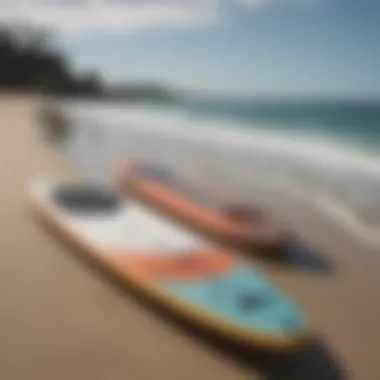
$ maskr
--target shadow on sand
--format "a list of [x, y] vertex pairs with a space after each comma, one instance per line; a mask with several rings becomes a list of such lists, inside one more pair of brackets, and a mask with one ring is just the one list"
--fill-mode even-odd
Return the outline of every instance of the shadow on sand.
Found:
[[320, 275], [329, 275], [337, 270], [336, 266], [321, 252], [301, 242], [296, 242], [286, 248], [277, 255], [262, 255], [259, 257], [272, 263], [285, 266], [292, 267], [296, 269], [304, 271], [311, 274]]
[[126, 288], [125, 284], [111, 276], [106, 276], [110, 278], [110, 284], [113, 289], [124, 296], [128, 294], [143, 307], [154, 312], [155, 316], [159, 317], [161, 322], [172, 325], [179, 334], [186, 334], [188, 338], [196, 341], [200, 344], [206, 345], [210, 348], [217, 351], [221, 356], [233, 361], [242, 366], [247, 372], [251, 372], [253, 376], [259, 374], [266, 380], [341, 380], [346, 379], [344, 372], [334, 356], [322, 342], [315, 338], [311, 339], [309, 343], [292, 352], [279, 354], [255, 350], [243, 346], [226, 340], [192, 325], [163, 308], [158, 304], [149, 300], [134, 289], [130, 288]]
[[163, 308], [160, 304], [146, 297], [133, 287], [128, 286], [111, 271], [92, 258], [72, 242], [68, 241], [51, 225], [45, 222], [53, 236], [61, 241], [68, 249], [68, 256], [77, 262], [105, 277], [110, 281], [105, 284], [122, 296], [130, 296], [143, 307], [152, 310], [162, 323], [170, 323], [180, 333], [184, 333], [190, 338], [208, 346], [216, 351], [227, 359], [232, 360], [241, 365], [254, 375], [258, 373], [268, 380], [340, 380], [346, 378], [343, 370], [333, 355], [322, 342], [314, 338], [306, 345], [289, 353], [276, 354], [249, 349], [240, 345], [232, 343], [192, 325], [181, 318]]

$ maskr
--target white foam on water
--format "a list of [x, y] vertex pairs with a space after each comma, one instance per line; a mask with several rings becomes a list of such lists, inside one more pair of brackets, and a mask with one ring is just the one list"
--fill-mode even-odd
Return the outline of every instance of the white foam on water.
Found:
[[380, 228], [373, 228], [369, 227], [358, 219], [350, 209], [350, 208], [343, 204], [337, 200], [330, 197], [320, 196], [317, 200], [316, 204], [319, 208], [345, 228], [352, 233], [360, 237], [362, 241], [364, 241], [370, 245], [374, 247], [380, 247]]
[[[338, 141], [332, 141], [322, 137], [297, 136], [291, 133], [272, 131], [270, 127], [236, 125], [231, 122], [206, 120], [178, 109], [172, 110], [115, 104], [81, 103], [65, 103], [63, 107], [71, 122], [79, 127], [96, 125], [100, 128], [119, 131], [121, 139], [116, 150], [115, 145], [109, 145], [109, 155], [120, 154], [166, 163], [176, 164], [186, 170], [194, 168], [215, 173], [228, 177], [231, 183], [249, 182], [253, 172], [258, 168], [268, 173], [274, 177], [285, 178], [293, 184], [287, 190], [301, 188], [306, 192], [310, 189], [329, 200], [321, 202], [319, 206], [339, 223], [352, 230], [361, 231], [358, 235], [363, 236], [375, 235], [379, 229], [368, 229], [367, 233], [362, 233], [366, 228], [366, 215], [370, 215], [371, 221], [380, 226], [380, 205], [377, 200], [380, 192], [380, 158], [352, 147], [347, 146]], [[305, 187], [293, 185], [302, 183]]]
[[283, 191], [289, 196], [298, 201], [302, 200], [310, 205], [318, 212], [334, 221], [340, 226], [350, 233], [359, 238], [363, 243], [376, 248], [380, 247], [380, 227], [370, 227], [359, 219], [354, 213], [350, 207], [332, 196], [315, 191], [314, 192], [303, 188], [294, 183], [282, 178], [274, 178], [272, 179], [266, 179], [267, 183], [273, 184], [277, 189]]
[[326, 139], [307, 136], [291, 135], [289, 133], [271, 132], [272, 127], [256, 125], [252, 128], [244, 128], [243, 124], [239, 128], [237, 123], [205, 120], [178, 109], [163, 110], [140, 106], [121, 105], [115, 104], [97, 105], [82, 103], [74, 105], [68, 103], [65, 110], [72, 117], [92, 125], [110, 125], [124, 129], [143, 131], [148, 131], [152, 133], [168, 133], [172, 135], [197, 141], [227, 144], [232, 147], [253, 149], [258, 152], [273, 153], [302, 158], [336, 167], [343, 167], [359, 169], [365, 172], [380, 175], [380, 158], [356, 149], [340, 145], [336, 140], [332, 143]]

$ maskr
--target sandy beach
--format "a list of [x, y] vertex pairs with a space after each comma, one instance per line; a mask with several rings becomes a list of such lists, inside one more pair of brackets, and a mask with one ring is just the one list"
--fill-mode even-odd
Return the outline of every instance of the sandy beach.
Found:
[[1, 227], [2, 253], [0, 257], [0, 289], [2, 302], [0, 316], [0, 338], [3, 343], [0, 358], [0, 378], [10, 380], [67, 380], [161, 379], [165, 380], [190, 379], [317, 379], [338, 379], [377, 380], [380, 376], [380, 363], [378, 359], [378, 343], [380, 339], [380, 298], [378, 294], [380, 261], [379, 248], [369, 246], [304, 201], [284, 203], [279, 213], [285, 215], [307, 246], [311, 247], [319, 261], [324, 260], [323, 270], [310, 271], [310, 252], [299, 252], [300, 260], [288, 265], [252, 260], [270, 278], [304, 308], [316, 333], [317, 342], [304, 351], [285, 358], [263, 358], [264, 365], [260, 365], [260, 358], [241, 353], [228, 347], [188, 333], [163, 318], [128, 294], [115, 289], [107, 280], [71, 255], [68, 249], [57, 242], [35, 223], [26, 206], [26, 187], [29, 177], [39, 172], [48, 172], [63, 176], [74, 177], [79, 175], [75, 168], [56, 153], [44, 146], [37, 138], [35, 114], [42, 101], [38, 98], [3, 95], [0, 99], [0, 116], [2, 128], [1, 151]]

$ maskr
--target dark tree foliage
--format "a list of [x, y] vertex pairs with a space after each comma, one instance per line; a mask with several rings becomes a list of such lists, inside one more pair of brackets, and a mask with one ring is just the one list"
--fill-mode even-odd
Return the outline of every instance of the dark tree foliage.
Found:
[[52, 33], [34, 27], [22, 26], [0, 27], [0, 90], [6, 90], [35, 91], [63, 96], [82, 96], [96, 98], [103, 100], [123, 99], [130, 101], [148, 100], [169, 102], [182, 98], [179, 94], [164, 86], [148, 82], [130, 83], [120, 83], [109, 87], [101, 80], [101, 76], [95, 73], [88, 73], [81, 75], [75, 75], [64, 53], [57, 49]]
[[63, 54], [52, 47], [52, 37], [50, 33], [33, 28], [11, 28], [0, 28], [0, 89], [33, 90], [66, 94], [87, 94], [85, 95], [98, 94], [101, 92], [101, 86], [99, 78], [94, 74], [89, 74], [82, 77], [75, 76]]

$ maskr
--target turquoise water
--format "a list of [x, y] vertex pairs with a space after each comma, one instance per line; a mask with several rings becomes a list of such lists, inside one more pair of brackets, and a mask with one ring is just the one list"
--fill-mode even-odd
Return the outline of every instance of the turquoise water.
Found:
[[177, 105], [190, 114], [198, 115], [203, 118], [226, 120], [237, 123], [247, 128], [260, 128], [268, 130], [286, 132], [297, 135], [310, 136], [321, 136], [357, 146], [363, 149], [368, 149], [372, 152], [380, 154], [380, 102], [316, 101], [235, 100], [227, 100], [207, 99], [203, 98], [187, 101]]
[[164, 288], [182, 300], [187, 300], [191, 305], [241, 327], [247, 328], [254, 332], [267, 333], [279, 335], [288, 335], [304, 329], [305, 321], [302, 312], [270, 285], [261, 276], [249, 269], [242, 266], [225, 275], [196, 282], [181, 283], [175, 282], [166, 282], [161, 284]]
[[[171, 103], [149, 102], [141, 102], [130, 104], [123, 102], [100, 103], [98, 108], [116, 111], [117, 116], [121, 116], [123, 110], [139, 110], [144, 116], [145, 121], [153, 126], [158, 119], [164, 124], [176, 124], [180, 129], [183, 121], [178, 116], [187, 117], [199, 124], [207, 125], [207, 123], [222, 123], [233, 129], [240, 129], [278, 133], [285, 136], [317, 138], [346, 146], [357, 147], [380, 155], [380, 102], [351, 101], [271, 100], [265, 100], [201, 98], [184, 98], [186, 99]], [[94, 104], [88, 103], [84, 105], [93, 108]]]

